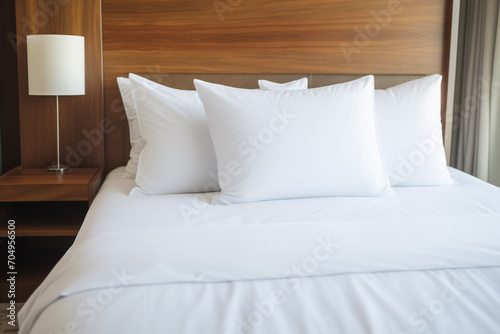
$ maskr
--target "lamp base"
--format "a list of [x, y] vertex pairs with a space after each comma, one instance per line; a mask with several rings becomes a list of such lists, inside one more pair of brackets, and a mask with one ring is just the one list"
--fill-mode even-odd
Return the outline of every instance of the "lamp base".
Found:
[[61, 173], [61, 174], [67, 171], [69, 171], [70, 168], [68, 166], [64, 165], [60, 164], [62, 165], [51, 165], [47, 167], [47, 170], [51, 171], [49, 172], [54, 172]]

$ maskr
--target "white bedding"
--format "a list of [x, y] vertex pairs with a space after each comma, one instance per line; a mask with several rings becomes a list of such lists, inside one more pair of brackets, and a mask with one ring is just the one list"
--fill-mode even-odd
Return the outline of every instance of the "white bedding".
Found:
[[425, 333], [492, 334], [500, 331], [500, 189], [451, 168], [452, 176], [457, 184], [453, 186], [394, 188], [396, 196], [388, 198], [326, 198], [274, 201], [224, 206], [208, 205], [211, 194], [132, 197], [126, 196], [135, 185], [133, 180], [119, 178], [124, 169], [118, 169], [109, 174], [89, 212], [75, 243], [45, 281], [25, 305], [20, 314], [20, 333], [347, 333]]

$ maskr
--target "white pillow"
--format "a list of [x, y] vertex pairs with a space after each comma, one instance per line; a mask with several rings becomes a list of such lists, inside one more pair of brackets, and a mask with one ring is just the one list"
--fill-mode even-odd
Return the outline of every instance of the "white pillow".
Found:
[[142, 136], [146, 143], [140, 155], [136, 179], [137, 187], [132, 190], [130, 195], [159, 194], [171, 194], [210, 191], [218, 191], [215, 155], [207, 124], [203, 106], [196, 91], [188, 91], [169, 88], [136, 75], [129, 74], [134, 102], [137, 113]]
[[379, 142], [385, 165], [392, 186], [416, 186], [449, 185], [454, 183], [447, 168], [442, 136], [442, 129], [440, 113], [441, 107], [441, 75], [431, 75], [426, 77], [415, 80], [384, 90], [375, 90], [375, 103], [377, 126]]
[[196, 88], [205, 108], [209, 127], [216, 153], [221, 193], [213, 197], [212, 204], [227, 204], [280, 199], [331, 196], [378, 196], [391, 194], [390, 187], [382, 164], [376, 136], [373, 110], [374, 82], [372, 75], [351, 82], [307, 90], [273, 91], [239, 89], [195, 80]]
[[137, 166], [140, 153], [145, 143], [141, 135], [139, 125], [130, 87], [130, 82], [128, 78], [117, 77], [117, 81], [124, 106], [129, 126], [130, 144], [131, 144], [130, 157], [122, 177], [135, 179], [137, 171]]
[[258, 80], [259, 88], [265, 90], [288, 90], [307, 89], [308, 87], [308, 79], [307, 77], [296, 80], [285, 83], [277, 83], [266, 80]]

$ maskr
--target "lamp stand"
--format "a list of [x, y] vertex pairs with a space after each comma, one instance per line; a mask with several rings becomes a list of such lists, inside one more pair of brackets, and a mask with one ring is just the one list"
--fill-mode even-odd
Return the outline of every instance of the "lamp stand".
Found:
[[57, 122], [57, 164], [48, 166], [47, 169], [52, 172], [58, 172], [62, 174], [63, 173], [69, 170], [69, 167], [65, 165], [61, 165], [60, 162], [60, 153], [59, 132], [59, 107], [58, 96], [56, 96], [56, 106], [57, 112], [56, 116]]

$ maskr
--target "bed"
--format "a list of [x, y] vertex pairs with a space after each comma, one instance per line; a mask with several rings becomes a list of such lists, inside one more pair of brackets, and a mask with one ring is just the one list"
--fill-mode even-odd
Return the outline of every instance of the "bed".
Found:
[[[19, 312], [20, 333], [347, 333], [351, 334], [472, 333], [500, 333], [500, 189], [447, 166], [442, 142], [445, 128], [451, 12], [452, 0], [393, 1], [285, 1], [160, 1], [102, 0], [102, 36], [104, 63], [104, 116], [113, 130], [105, 133], [106, 167], [108, 174], [73, 245]], [[240, 142], [252, 168], [242, 175], [230, 154]], [[342, 109], [349, 122], [324, 116], [339, 100], [349, 106]], [[311, 123], [294, 120], [300, 107], [316, 116]], [[332, 160], [319, 142], [340, 143]], [[182, 111], [175, 117], [159, 117], [170, 105]], [[247, 106], [272, 105], [266, 117]], [[172, 153], [171, 147], [150, 143], [181, 142]], [[231, 110], [240, 110], [248, 118], [234, 119]], [[126, 91], [144, 91], [127, 102]], [[290, 83], [305, 78], [308, 90]], [[270, 81], [267, 91], [258, 89], [262, 79]], [[298, 139], [287, 132], [293, 130], [308, 134]], [[137, 107], [140, 125], [129, 110]], [[369, 40], [362, 39], [359, 27], [365, 28]], [[172, 161], [185, 161], [174, 169]], [[253, 133], [261, 140], [251, 144]], [[215, 164], [218, 176], [210, 172]], [[137, 145], [140, 137], [146, 146]]]
[[[500, 306], [500, 189], [451, 168], [454, 186], [396, 188], [397, 198], [324, 198], [272, 201], [226, 206], [215, 206], [208, 203], [212, 194], [167, 195], [150, 198], [127, 196], [136, 182], [121, 177], [124, 167], [111, 172], [104, 183], [73, 246], [21, 311], [21, 333], [349, 333], [499, 333], [500, 321], [497, 312]], [[178, 208], [184, 206], [197, 207], [199, 214], [186, 218]]]

